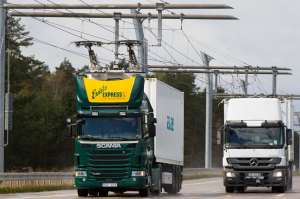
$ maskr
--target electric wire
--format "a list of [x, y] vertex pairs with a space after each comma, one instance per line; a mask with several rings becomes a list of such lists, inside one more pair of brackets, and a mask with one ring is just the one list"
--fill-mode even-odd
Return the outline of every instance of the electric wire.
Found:
[[[89, 60], [89, 56], [85, 54], [71, 50], [65, 48], [49, 42], [41, 40], [42, 39], [38, 39], [34, 37], [31, 37], [33, 40], [34, 41], [38, 43], [53, 47], [54, 48], [59, 49], [61, 50], [72, 54], [86, 59]], [[107, 64], [106, 62], [98, 61], [102, 64]], [[100, 59], [105, 61], [109, 61], [111, 60], [104, 59]]]

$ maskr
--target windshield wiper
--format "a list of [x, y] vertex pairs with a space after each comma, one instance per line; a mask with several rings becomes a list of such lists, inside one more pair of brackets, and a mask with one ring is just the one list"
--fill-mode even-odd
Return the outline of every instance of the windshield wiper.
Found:
[[111, 135], [111, 137], [107, 137], [107, 139], [121, 140], [124, 140], [122, 141], [127, 140], [132, 140], [127, 138], [116, 136], [112, 137]]
[[89, 135], [83, 135], [85, 136], [80, 136], [81, 139], [90, 140], [102, 140], [102, 138]]

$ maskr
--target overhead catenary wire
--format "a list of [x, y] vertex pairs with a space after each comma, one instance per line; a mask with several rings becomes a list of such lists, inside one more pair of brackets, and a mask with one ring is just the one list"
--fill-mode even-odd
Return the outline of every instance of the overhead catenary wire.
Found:
[[[88, 22], [96, 25], [103, 29], [112, 33], [113, 33], [115, 32], [109, 29], [110, 28], [103, 27], [104, 25], [97, 23], [91, 20], [82, 19], [83, 21], [87, 21]], [[53, 4], [55, 4], [57, 3], [51, 0], [46, 0], [49, 2]], [[129, 39], [129, 38], [124, 36], [124, 35], [121, 34], [119, 35], [125, 39]], [[100, 10], [96, 10], [103, 13], [105, 13]], [[85, 1], [79, 0], [83, 3]], [[114, 51], [110, 50], [108, 50], [112, 52]], [[106, 39], [104, 38], [104, 40], [108, 40]], [[102, 48], [106, 49], [105, 47]], [[71, 12], [73, 11], [68, 11]], [[57, 25], [59, 24], [54, 24]], [[70, 29], [69, 26], [68, 28]], [[87, 33], [82, 33], [85, 34]], [[86, 2], [85, 4], [87, 4]], [[63, 27], [62, 25], [61, 27]], [[73, 29], [72, 27], [71, 29]], [[102, 39], [101, 37], [100, 39]], [[78, 38], [78, 35], [77, 36]]]
[[[166, 50], [166, 52], [170, 57], [173, 61], [172, 62], [178, 63], [178, 62], [174, 57], [163, 45], [162, 47], [165, 52]], [[182, 55], [184, 54], [176, 49], [176, 48], [164, 41], [163, 42], [164, 44], [170, 47], [174, 50], [174, 48], [176, 52]], [[143, 26], [143, 28], [148, 30], [156, 39], [157, 37], [158, 36], [154, 33], [153, 32], [149, 27]], [[85, 4], [86, 5], [90, 6], [91, 5], [86, 2], [87, 1], [81, 0], [77, 0]], [[124, 19], [120, 19], [127, 23], [133, 25], [133, 22], [128, 21]], [[106, 13], [102, 11], [98, 9], [97, 9], [98, 12], [104, 13]], [[192, 59], [187, 57], [189, 56], [184, 55], [185, 58]], [[193, 61], [193, 63], [198, 63], [194, 61]], [[151, 52], [150, 50], [149, 52]]]
[[[49, 42], [41, 40], [42, 39], [38, 39], [34, 37], [32, 37], [35, 42], [49, 46], [53, 47], [54, 48], [59, 49], [61, 50], [72, 54], [86, 59], [89, 60], [89, 56], [86, 54], [85, 54], [71, 50]], [[102, 59], [99, 60], [107, 61], [109, 62], [110, 60], [102, 58]], [[103, 64], [108, 64], [108, 63], [100, 61], [99, 62]]]

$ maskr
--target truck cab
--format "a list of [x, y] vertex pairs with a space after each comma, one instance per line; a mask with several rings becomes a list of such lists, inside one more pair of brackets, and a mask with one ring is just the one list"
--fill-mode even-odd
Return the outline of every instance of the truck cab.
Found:
[[223, 150], [224, 184], [226, 192], [232, 192], [235, 190], [241, 192], [245, 191], [246, 187], [252, 186], [271, 187], [273, 192], [284, 192], [292, 187], [292, 167], [293, 163], [292, 142], [293, 137], [291, 128], [292, 122], [290, 101], [282, 100], [274, 98], [240, 98], [238, 99], [231, 99], [225, 102], [224, 117], [224, 141]]

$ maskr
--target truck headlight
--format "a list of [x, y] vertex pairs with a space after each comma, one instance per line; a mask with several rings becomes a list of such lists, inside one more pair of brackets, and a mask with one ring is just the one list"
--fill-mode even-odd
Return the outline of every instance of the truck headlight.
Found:
[[78, 177], [86, 177], [87, 176], [87, 172], [85, 171], [75, 171], [75, 176]]
[[281, 171], [274, 171], [273, 173], [273, 177], [282, 177], [283, 176], [283, 172]]
[[132, 176], [135, 177], [141, 176], [145, 176], [146, 172], [145, 174], [145, 171], [132, 171]]
[[236, 174], [233, 172], [229, 171], [227, 172], [226, 173], [226, 177], [231, 178], [236, 177]]

